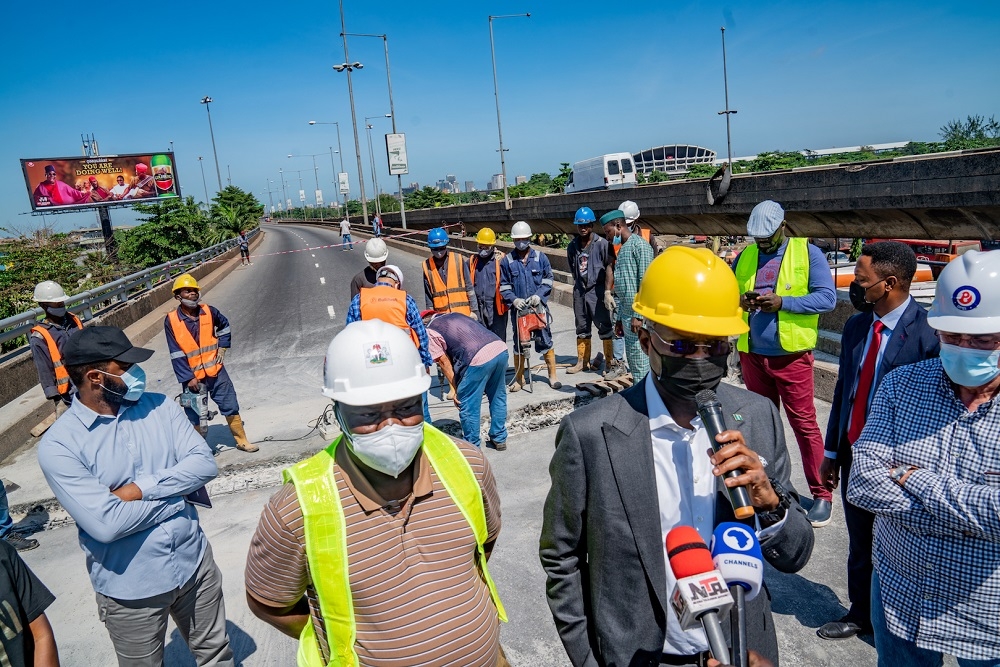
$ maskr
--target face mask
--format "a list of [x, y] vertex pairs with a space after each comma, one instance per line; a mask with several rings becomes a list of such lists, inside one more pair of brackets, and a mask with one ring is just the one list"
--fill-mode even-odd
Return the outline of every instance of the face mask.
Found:
[[945, 372], [952, 381], [961, 386], [968, 387], [977, 387], [987, 384], [1000, 375], [1000, 350], [980, 350], [941, 343], [940, 356]]
[[66, 307], [51, 307], [45, 309], [48, 315], [50, 315], [56, 318], [61, 318], [65, 316], [67, 311]]
[[521, 240], [516, 240], [514, 243], [515, 248], [520, 251], [527, 251], [530, 245], [530, 240]]
[[[867, 289], [863, 287], [857, 282], [851, 282], [849, 289], [849, 297], [852, 304], [859, 312], [871, 312], [874, 308], [875, 303], [866, 301]], [[878, 284], [884, 281], [879, 281]], [[875, 285], [870, 286], [874, 287]]]
[[196, 308], [200, 300], [200, 296], [195, 299], [181, 299], [181, 304], [189, 308]]
[[392, 424], [371, 434], [357, 434], [350, 432], [338, 411], [337, 418], [346, 439], [353, 453], [368, 467], [396, 478], [411, 464], [423, 442], [423, 423], [413, 426], [404, 426], [400, 424]]
[[656, 378], [658, 386], [667, 394], [685, 402], [694, 402], [696, 395], [706, 389], [715, 390], [727, 372], [728, 354], [698, 359], [660, 355], [661, 372]]
[[[102, 374], [118, 378], [124, 382], [126, 390], [124, 393], [112, 390], [104, 385], [100, 385], [105, 393], [105, 399], [110, 404], [114, 405], [119, 404], [123, 401], [137, 401], [144, 392], [146, 383], [146, 376], [144, 370], [135, 363], [126, 372], [119, 376], [117, 376], [98, 370]], [[109, 393], [118, 398], [118, 400], [108, 400]]]
[[493, 247], [486, 249], [481, 249], [478, 253], [481, 258], [485, 259], [489, 259], [494, 253]]
[[612, 241], [613, 245], [620, 245], [622, 242], [621, 236], [622, 235], [618, 234], [614, 236]]
[[432, 252], [432, 256], [436, 259], [441, 259], [446, 256], [447, 251], [444, 249], [433, 249]]

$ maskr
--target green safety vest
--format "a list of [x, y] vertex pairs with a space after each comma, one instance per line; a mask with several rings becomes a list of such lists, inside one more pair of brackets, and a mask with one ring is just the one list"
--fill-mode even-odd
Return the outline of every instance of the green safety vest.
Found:
[[[326, 630], [330, 654], [329, 667], [357, 667], [359, 663], [355, 649], [356, 623], [349, 579], [346, 521], [334, 473], [335, 452], [343, 436], [339, 436], [329, 446], [315, 455], [283, 471], [284, 483], [293, 482], [303, 515], [307, 561]], [[506, 622], [507, 616], [488, 571], [483, 545], [488, 536], [482, 492], [472, 469], [457, 445], [446, 434], [425, 422], [422, 450], [450, 496], [470, 526], [477, 542], [477, 562], [501, 621]], [[297, 657], [298, 667], [325, 667], [312, 621], [308, 619], [301, 634]]]
[[[810, 265], [808, 243], [806, 238], [789, 238], [780, 266], [775, 287], [775, 293], [782, 297], [789, 296], [803, 296], [809, 293], [809, 275]], [[777, 326], [780, 345], [787, 352], [791, 353], [814, 349], [818, 339], [819, 314], [797, 314], [782, 310], [777, 312]], [[735, 271], [741, 294], [754, 289], [758, 264], [759, 251], [756, 244], [750, 244], [741, 254]], [[744, 333], [738, 338], [737, 349], [743, 352], [749, 352], [749, 333]], [[748, 322], [749, 314], [743, 311], [744, 322]]]

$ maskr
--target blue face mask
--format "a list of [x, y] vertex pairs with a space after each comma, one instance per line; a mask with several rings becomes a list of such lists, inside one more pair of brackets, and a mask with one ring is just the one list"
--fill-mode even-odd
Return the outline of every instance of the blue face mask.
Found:
[[1000, 350], [980, 350], [941, 343], [940, 356], [945, 372], [952, 381], [961, 386], [968, 387], [977, 387], [987, 384], [1000, 375]]
[[622, 241], [620, 234], [614, 236], [612, 241], [613, 245], [619, 245], [623, 242]]
[[136, 401], [141, 397], [144, 392], [146, 383], [146, 376], [144, 370], [137, 364], [133, 364], [126, 372], [118, 376], [94, 369], [103, 374], [118, 378], [124, 382], [126, 386], [126, 391], [124, 394], [100, 385], [107, 391], [117, 396], [126, 401]]
[[526, 251], [530, 245], [530, 241], [526, 240], [515, 240], [514, 243], [515, 248], [520, 251]]

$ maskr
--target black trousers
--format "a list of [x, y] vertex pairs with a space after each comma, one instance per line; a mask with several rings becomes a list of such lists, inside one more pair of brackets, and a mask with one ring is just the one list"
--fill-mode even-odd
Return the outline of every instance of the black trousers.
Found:
[[849, 539], [849, 550], [847, 567], [848, 581], [848, 595], [852, 606], [847, 615], [849, 620], [864, 628], [871, 627], [871, 582], [873, 570], [872, 557], [873, 533], [875, 515], [847, 501], [847, 489], [852, 460], [849, 444], [844, 440], [841, 444], [841, 452], [846, 450], [847, 455], [841, 470], [841, 492], [843, 500], [843, 508]]

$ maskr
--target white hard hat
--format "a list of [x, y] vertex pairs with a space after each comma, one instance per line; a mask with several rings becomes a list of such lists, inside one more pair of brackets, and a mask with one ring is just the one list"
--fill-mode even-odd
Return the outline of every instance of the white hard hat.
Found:
[[527, 222], [523, 221], [517, 221], [513, 226], [511, 232], [511, 237], [514, 239], [520, 239], [529, 238], [532, 234], [531, 229]]
[[374, 238], [367, 241], [365, 245], [364, 254], [366, 260], [373, 263], [386, 261], [388, 254], [388, 249], [386, 243], [380, 238]]
[[927, 323], [935, 329], [960, 334], [983, 334], [1000, 333], [1000, 251], [981, 252], [977, 251], [968, 251], [945, 266], [938, 278], [934, 301], [928, 313]]
[[426, 372], [417, 348], [408, 334], [398, 327], [377, 319], [349, 323], [330, 343], [325, 357], [323, 395], [341, 403], [360, 406], [380, 404], [421, 395], [430, 387], [431, 380]]
[[626, 221], [630, 223], [638, 219], [640, 215], [639, 207], [633, 200], [627, 200], [618, 207], [624, 214]]
[[44, 303], [49, 302], [60, 303], [64, 303], [68, 298], [63, 289], [59, 284], [54, 281], [49, 280], [38, 283], [35, 287], [33, 297], [35, 302]]
[[401, 288], [403, 284], [403, 274], [401, 269], [395, 265], [386, 265], [379, 269], [376, 274], [376, 278], [381, 277], [384, 275], [389, 275], [395, 279]]

